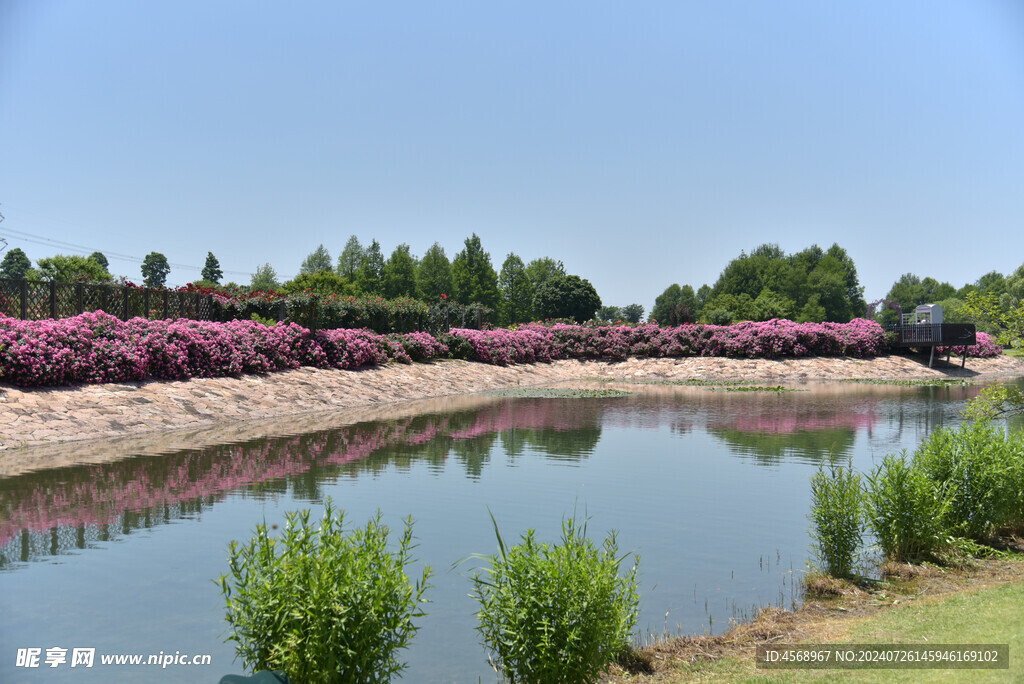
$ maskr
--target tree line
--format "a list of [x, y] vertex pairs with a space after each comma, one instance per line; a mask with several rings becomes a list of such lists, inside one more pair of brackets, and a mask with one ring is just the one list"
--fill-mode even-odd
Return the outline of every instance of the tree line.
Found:
[[[21, 248], [11, 248], [0, 262], [0, 277], [5, 278], [68, 282], [81, 281], [95, 283], [112, 282], [116, 280], [109, 270], [109, 261], [102, 252], [97, 251], [87, 256], [59, 254], [37, 260], [36, 267], [32, 267], [31, 261]], [[143, 259], [141, 270], [144, 282], [149, 287], [163, 287], [170, 272], [170, 266], [165, 255], [158, 252], [152, 252]], [[203, 271], [204, 278], [209, 275], [219, 279], [222, 275], [215, 257], [210, 253], [207, 260], [207, 267]]]
[[785, 254], [777, 244], [762, 244], [748, 254], [744, 252], [728, 263], [713, 286], [705, 284], [695, 291], [691, 285], [671, 284], [656, 300], [650, 318], [664, 324], [677, 324], [700, 321], [721, 325], [747, 320], [759, 321], [784, 318], [800, 322], [847, 321], [865, 314], [867, 307], [853, 260], [842, 247], [835, 243], [826, 251], [815, 244], [795, 254]]
[[[498, 272], [476, 233], [465, 240], [463, 249], [450, 260], [441, 244], [435, 242], [420, 259], [412, 253], [408, 244], [399, 244], [386, 260], [376, 238], [365, 246], [352, 234], [335, 262], [323, 243], [304, 258], [297, 277], [282, 283], [268, 261], [257, 268], [246, 287], [231, 282], [222, 284], [223, 273], [215, 256], [209, 252], [201, 276], [193, 285], [230, 290], [273, 291], [292, 294], [309, 291], [324, 295], [377, 296], [389, 299], [416, 298], [433, 304], [447, 300], [462, 304], [480, 304], [490, 310], [492, 322], [508, 325], [535, 320], [566, 318], [582, 322], [594, 318], [603, 303], [589, 280], [566, 272], [563, 262], [546, 256], [525, 263], [516, 253], [509, 253]], [[99, 251], [88, 257], [61, 255], [38, 260], [35, 269], [21, 248], [13, 248], [0, 263], [0, 277], [64, 281], [114, 282], [107, 260]], [[146, 256], [141, 269], [145, 285], [152, 287], [164, 287], [170, 267], [165, 256], [155, 252]]]
[[[824, 250], [817, 245], [786, 255], [777, 244], [767, 243], [730, 261], [712, 286], [670, 285], [656, 298], [648, 319], [671, 325], [699, 321], [723, 325], [744, 320], [790, 319], [799, 322], [848, 321], [856, 317], [873, 317], [885, 326], [898, 322], [899, 314], [926, 302], [942, 304], [946, 322], [974, 322], [983, 330], [1000, 327], [991, 321], [1024, 309], [1024, 264], [1008, 277], [994, 270], [958, 288], [929, 276], [903, 273], [882, 300], [867, 305], [853, 260], [838, 243]], [[434, 303], [447, 299], [462, 304], [481, 304], [492, 311], [491, 321], [503, 325], [553, 318], [570, 318], [580, 322], [592, 319], [638, 323], [644, 319], [643, 305], [604, 306], [593, 285], [579, 276], [566, 273], [563, 262], [544, 256], [525, 263], [516, 253], [509, 253], [497, 272], [476, 233], [465, 239], [463, 248], [451, 260], [437, 241], [420, 258], [412, 253], [408, 244], [399, 244], [386, 259], [377, 239], [364, 246], [355, 234], [350, 237], [335, 261], [322, 243], [303, 260], [298, 276], [282, 283], [269, 262], [258, 267], [247, 286], [225, 283], [218, 259], [209, 252], [198, 285], [250, 291], [273, 290], [289, 294], [307, 291], [346, 296], [378, 296], [390, 299], [412, 298]], [[0, 277], [63, 281], [114, 282], [107, 258], [99, 251], [88, 256], [60, 255], [37, 260], [35, 268], [21, 248], [11, 248], [0, 262]], [[146, 286], [163, 287], [171, 268], [164, 254], [153, 252], [146, 256], [140, 269]]]

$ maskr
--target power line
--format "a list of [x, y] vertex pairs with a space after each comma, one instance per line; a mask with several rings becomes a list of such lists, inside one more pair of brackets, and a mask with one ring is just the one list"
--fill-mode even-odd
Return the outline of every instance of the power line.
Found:
[[[86, 256], [95, 252], [100, 252], [109, 257], [141, 264], [144, 263], [144, 259], [139, 257], [76, 244], [64, 241], [34, 235], [6, 228], [0, 228], [0, 234], [6, 234], [13, 240], [18, 240], [77, 252]], [[177, 268], [202, 271], [204, 267], [167, 262], [168, 265]], [[241, 272], [222, 269], [222, 273], [227, 273], [244, 276], [252, 276], [253, 272]]]

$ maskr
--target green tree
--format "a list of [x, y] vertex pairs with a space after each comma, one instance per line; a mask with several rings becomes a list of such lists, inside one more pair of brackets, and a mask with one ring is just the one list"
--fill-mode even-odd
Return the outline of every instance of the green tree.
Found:
[[61, 282], [73, 282], [77, 281], [94, 282], [108, 282], [112, 280], [112, 276], [95, 261], [78, 255], [58, 255], [38, 260], [37, 265], [40, 279]]
[[[562, 276], [566, 275], [564, 264], [559, 260], [555, 260], [549, 257], [542, 257], [530, 261], [526, 266], [526, 273], [531, 282], [535, 294], [542, 284], [549, 278], [555, 276]], [[536, 319], [542, 318], [534, 307], [531, 318]]]
[[604, 321], [613, 322], [618, 321], [623, 319], [621, 307], [606, 305], [599, 308], [595, 315], [596, 319]]
[[629, 323], [636, 324], [640, 323], [644, 315], [644, 307], [636, 302], [623, 307], [622, 312], [622, 316], [625, 321]]
[[204, 267], [201, 273], [203, 279], [218, 284], [223, 276], [223, 272], [220, 268], [219, 262], [212, 252], [208, 252]]
[[601, 301], [594, 287], [586, 280], [576, 275], [554, 276], [547, 279], [536, 292], [534, 299], [534, 308], [541, 318], [572, 318], [578, 323], [582, 323], [592, 318], [601, 305]]
[[982, 389], [980, 395], [969, 401], [963, 413], [968, 419], [977, 420], [989, 420], [1009, 416], [1017, 416], [1024, 415], [1024, 387], [1012, 384], [997, 384]]
[[970, 320], [974, 321], [981, 327], [994, 331], [998, 342], [1003, 345], [1017, 347], [1024, 346], [1024, 302], [1020, 302], [1014, 309], [1004, 310], [1000, 305], [1000, 299], [993, 293], [969, 292], [962, 308], [962, 314]]
[[356, 279], [356, 285], [364, 295], [380, 295], [383, 290], [383, 280], [384, 260], [379, 243], [374, 239], [364, 251]]
[[754, 299], [765, 287], [776, 291], [783, 291], [790, 276], [792, 265], [777, 244], [762, 244], [749, 255], [743, 253], [728, 264], [713, 287], [715, 296], [726, 294], [737, 295], [746, 294]]
[[456, 301], [463, 304], [479, 303], [492, 309], [497, 307], [499, 297], [498, 288], [498, 277], [492, 265], [489, 253], [484, 251], [479, 237], [474, 233], [466, 239], [464, 249], [457, 254], [452, 262], [452, 282]]
[[16, 247], [11, 249], [5, 254], [3, 259], [0, 263], [0, 277], [6, 278], [19, 279], [25, 278], [31, 267], [31, 262], [23, 250]]
[[1005, 279], [1006, 293], [1012, 298], [1009, 303], [1013, 308], [1022, 301], [1024, 301], [1024, 264], [1016, 269], [1014, 273], [1009, 276]]
[[677, 284], [672, 284], [655, 299], [654, 305], [650, 313], [650, 320], [664, 325], [669, 323], [670, 311], [681, 303], [682, 293], [682, 288]]
[[388, 298], [408, 297], [413, 298], [417, 297], [416, 268], [416, 260], [412, 255], [408, 244], [403, 243], [397, 246], [383, 266], [382, 273], [383, 295]]
[[[756, 310], [754, 306], [754, 299], [744, 292], [738, 295], [730, 294], [717, 295], [707, 302], [702, 315], [710, 322], [721, 324], [724, 319], [720, 312], [728, 312], [731, 323], [756, 319]], [[711, 319], [708, 314], [713, 311], [717, 312], [715, 320]]]
[[533, 299], [534, 293], [532, 283], [527, 275], [525, 266], [520, 257], [513, 253], [509, 253], [504, 262], [499, 277], [499, 286], [501, 293], [501, 312], [502, 320], [507, 324], [514, 324], [524, 320], [528, 320], [532, 312]]
[[772, 291], [768, 288], [765, 288], [754, 301], [755, 316], [755, 320], [763, 321], [775, 319], [789, 319], [793, 317], [795, 307], [795, 303], [790, 299]]
[[358, 292], [352, 283], [332, 270], [326, 270], [313, 273], [301, 273], [292, 280], [285, 283], [277, 289], [286, 294], [294, 294], [309, 291], [324, 295], [335, 294], [343, 296], [355, 296]]
[[355, 235], [351, 235], [338, 259], [337, 270], [338, 274], [346, 278], [351, 282], [356, 282], [358, 273], [364, 256], [364, 249]]
[[300, 267], [300, 274], [310, 274], [322, 271], [333, 271], [333, 261], [328, 251], [324, 245], [320, 244], [314, 251], [307, 255]]
[[[743, 253], [728, 264], [716, 282], [711, 294], [714, 299], [722, 295], [747, 296], [753, 301], [767, 289], [781, 298], [776, 303], [791, 301], [793, 311], [802, 311], [812, 296], [816, 296], [816, 303], [807, 311], [817, 313], [817, 307], [824, 308], [826, 320], [844, 322], [866, 313], [866, 304], [853, 261], [841, 246], [834, 244], [826, 251], [815, 245], [795, 254], [788, 256], [775, 244], [763, 244], [748, 255]], [[744, 320], [748, 316], [740, 315], [736, 320]], [[706, 300], [700, 308], [702, 312], [707, 305]]]
[[976, 283], [976, 288], [981, 292], [985, 294], [992, 294], [998, 297], [1006, 291], [1006, 280], [1002, 274], [996, 271], [992, 271], [980, 277]]
[[542, 257], [530, 261], [526, 266], [526, 273], [530, 280], [535, 291], [549, 278], [553, 276], [562, 276], [566, 275], [564, 264], [548, 257]]
[[[694, 295], [694, 314], [700, 316], [706, 303], [712, 297], [712, 288], [706, 284], [703, 284]], [[692, 289], [688, 285], [683, 288], [684, 300], [686, 295], [686, 289], [689, 288], [692, 294]]]
[[441, 299], [442, 294], [449, 295], [453, 293], [451, 274], [451, 265], [442, 246], [436, 241], [425, 253], [419, 264], [417, 271], [417, 283], [421, 297], [428, 302], [436, 302]]
[[810, 296], [798, 315], [796, 322], [802, 323], [811, 322], [822, 322], [826, 320], [826, 311], [824, 307], [819, 304], [817, 293]]
[[104, 270], [109, 270], [109, 261], [101, 251], [96, 251], [90, 254], [88, 258], [94, 261], [100, 265]]
[[848, 296], [845, 274], [841, 264], [830, 255], [826, 255], [808, 276], [807, 284], [809, 291], [818, 297], [819, 304], [825, 309], [826, 315], [825, 320], [835, 322], [845, 322], [850, 321], [854, 314], [851, 301]]
[[145, 284], [149, 287], [163, 287], [170, 271], [170, 267], [166, 258], [162, 253], [152, 252], [145, 257], [141, 267], [141, 270]]
[[257, 268], [251, 278], [251, 282], [249, 287], [250, 291], [276, 291], [280, 286], [276, 272], [269, 263], [265, 263]]

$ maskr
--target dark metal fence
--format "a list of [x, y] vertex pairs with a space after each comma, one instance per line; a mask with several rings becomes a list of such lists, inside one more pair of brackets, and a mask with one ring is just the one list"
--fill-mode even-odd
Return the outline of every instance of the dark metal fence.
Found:
[[972, 324], [953, 324], [949, 323], [935, 324], [923, 323], [919, 324], [901, 325], [896, 327], [898, 346], [922, 347], [937, 346], [968, 346], [976, 344], [976, 327]]
[[20, 280], [0, 278], [0, 313], [10, 317], [26, 320], [54, 319], [71, 317], [86, 312], [102, 311], [125, 320], [135, 317], [151, 319], [186, 318], [201, 320], [215, 320], [217, 310], [211, 294], [108, 284], [95, 284]]

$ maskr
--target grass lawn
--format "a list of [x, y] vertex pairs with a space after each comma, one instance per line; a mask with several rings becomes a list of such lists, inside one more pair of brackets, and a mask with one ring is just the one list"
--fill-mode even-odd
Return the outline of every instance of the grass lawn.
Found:
[[683, 665], [674, 674], [658, 679], [664, 682], [685, 682], [711, 680], [764, 684], [796, 683], [809, 680], [827, 682], [1024, 682], [1024, 581], [977, 591], [948, 595], [935, 600], [925, 600], [875, 614], [866, 618], [852, 621], [846, 625], [843, 634], [830, 639], [829, 643], [856, 643], [1009, 644], [1010, 670], [900, 670], [892, 669], [868, 671], [818, 670], [755, 670], [752, 653], [741, 656], [729, 656], [692, 665]]
[[[824, 577], [811, 583], [803, 606], [794, 612], [769, 607], [751, 621], [738, 624], [722, 635], [691, 636], [659, 642], [641, 650], [629, 671], [617, 666], [603, 682], [627, 682], [631, 684], [679, 684], [685, 682], [721, 681], [751, 684], [793, 684], [801, 682], [1024, 682], [1024, 560], [1021, 537], [1008, 537], [1014, 550], [1006, 558], [978, 559], [964, 566], [944, 567], [933, 565], [886, 564], [885, 582], [852, 582]], [[758, 644], [942, 644], [953, 645], [1008, 644], [1011, 668], [998, 670], [937, 669], [929, 670], [769, 670], [756, 668], [754, 654]]]
[[1004, 348], [1004, 353], [1010, 356], [1017, 358], [1024, 358], [1024, 347], [1016, 347], [1014, 348]]

